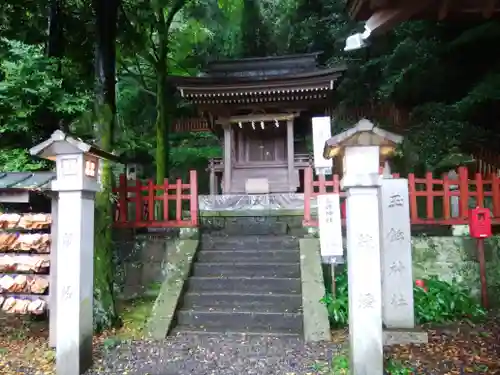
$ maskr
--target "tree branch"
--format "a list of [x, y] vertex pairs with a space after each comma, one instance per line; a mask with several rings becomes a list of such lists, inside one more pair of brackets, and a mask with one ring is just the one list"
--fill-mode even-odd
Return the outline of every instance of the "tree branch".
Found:
[[149, 34], [149, 41], [150, 39], [152, 53], [151, 54], [156, 60], [157, 62], [159, 59], [159, 54], [158, 56], [156, 45], [154, 41], [153, 36], [154, 31], [153, 28], [153, 24], [150, 25]]
[[166, 31], [168, 32], [175, 16], [190, 0], [176, 0], [172, 7], [171, 11], [169, 13], [165, 23]]
[[122, 64], [122, 69], [126, 72], [127, 72], [129, 77], [134, 79], [137, 83], [138, 81], [141, 90], [155, 97], [156, 97], [156, 93], [148, 89], [147, 86], [146, 82], [142, 73], [137, 73], [131, 70], [124, 64]]

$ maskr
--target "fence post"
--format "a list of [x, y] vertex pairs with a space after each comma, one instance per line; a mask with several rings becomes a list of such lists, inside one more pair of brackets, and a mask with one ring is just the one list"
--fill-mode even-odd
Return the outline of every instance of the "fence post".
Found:
[[137, 179], [136, 182], [135, 191], [135, 195], [134, 199], [135, 203], [135, 222], [138, 223], [142, 222], [143, 214], [143, 209], [142, 188], [142, 184], [140, 179]]
[[148, 215], [147, 217], [149, 221], [153, 222], [155, 219], [155, 188], [153, 180], [150, 179], [148, 182], [148, 197], [147, 201], [148, 211]]
[[491, 174], [492, 186], [492, 209], [494, 217], [496, 218], [500, 217], [500, 180], [497, 175], [495, 171]]
[[468, 219], [469, 201], [468, 203], [469, 197], [469, 189], [468, 172], [467, 168], [462, 166], [463, 167], [459, 167], [459, 182], [460, 202], [459, 200], [460, 208], [460, 219]]
[[434, 204], [433, 183], [433, 176], [432, 172], [427, 172], [426, 175], [425, 185], [426, 201], [426, 218], [427, 220], [432, 219], [430, 220], [434, 219]]
[[311, 220], [311, 202], [313, 190], [313, 174], [312, 167], [308, 166], [304, 171], [304, 224], [308, 225]]
[[191, 170], [190, 173], [190, 208], [191, 222], [193, 226], [198, 226], [198, 200], [197, 177], [197, 171], [195, 170]]
[[480, 173], [476, 173], [475, 177], [476, 191], [476, 202], [475, 206], [483, 208], [484, 206], [484, 188], [482, 176]]
[[451, 211], [450, 206], [451, 202], [450, 189], [449, 178], [448, 174], [444, 173], [442, 177], [443, 183], [443, 216], [444, 220], [449, 220], [451, 217]]
[[128, 211], [127, 188], [127, 179], [125, 174], [120, 174], [119, 178], [118, 195], [118, 216], [119, 214], [118, 220], [121, 222], [126, 222], [128, 218]]
[[163, 217], [164, 221], [168, 221], [169, 219], [169, 183], [168, 178], [164, 178], [163, 193]]
[[415, 176], [413, 173], [409, 173], [411, 174], [408, 174], [408, 182], [410, 205], [410, 212], [411, 222], [415, 222], [418, 221], [418, 209], [416, 191], [416, 187]]
[[182, 218], [182, 182], [180, 178], [177, 178], [176, 181], [176, 222], [180, 222]]

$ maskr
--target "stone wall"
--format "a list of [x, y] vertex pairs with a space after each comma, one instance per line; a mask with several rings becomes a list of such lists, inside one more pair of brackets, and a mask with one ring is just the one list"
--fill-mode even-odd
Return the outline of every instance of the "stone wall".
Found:
[[272, 211], [253, 211], [254, 216], [248, 216], [248, 212], [242, 214], [224, 211], [205, 213], [205, 215], [200, 217], [200, 229], [205, 233], [209, 233], [216, 235], [219, 233], [234, 235], [252, 234], [257, 235], [273, 234], [277, 235], [284, 234], [289, 234], [301, 237], [307, 233], [302, 224], [303, 213], [290, 212], [290, 210], [276, 210]]
[[129, 299], [144, 296], [156, 297], [168, 270], [168, 252], [175, 249], [175, 242], [179, 235], [179, 230], [162, 230], [158, 231], [150, 230], [141, 232], [137, 232], [126, 230], [115, 230], [114, 237], [115, 249], [116, 290], [120, 298], [125, 299]]
[[[479, 269], [475, 240], [464, 236], [433, 237], [422, 235], [412, 237], [413, 257], [413, 275], [415, 279], [436, 276], [443, 280], [450, 281], [455, 281], [471, 291], [472, 295], [479, 297], [480, 290]], [[500, 236], [496, 236], [486, 240], [485, 245], [485, 253], [487, 272], [488, 291], [491, 303], [500, 305]]]

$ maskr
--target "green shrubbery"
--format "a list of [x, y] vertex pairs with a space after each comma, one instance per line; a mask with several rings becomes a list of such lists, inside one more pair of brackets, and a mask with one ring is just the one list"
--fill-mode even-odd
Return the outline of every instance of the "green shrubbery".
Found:
[[[415, 316], [417, 324], [430, 323], [444, 323], [462, 319], [476, 320], [485, 316], [486, 312], [478, 303], [475, 299], [470, 296], [468, 291], [460, 287], [455, 283], [451, 283], [439, 280], [435, 278], [428, 279], [419, 281], [414, 287], [414, 294]], [[327, 293], [321, 301], [325, 304], [328, 310], [331, 326], [335, 328], [345, 327], [348, 323], [348, 287], [347, 266], [343, 271], [336, 275], [335, 280], [335, 298], [331, 293]]]

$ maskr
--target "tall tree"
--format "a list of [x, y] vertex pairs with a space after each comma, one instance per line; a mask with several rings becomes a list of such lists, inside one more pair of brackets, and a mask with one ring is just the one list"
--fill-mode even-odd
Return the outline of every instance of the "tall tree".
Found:
[[[100, 147], [105, 151], [112, 152], [114, 145], [114, 134], [116, 111], [116, 95], [115, 91], [116, 77], [116, 51], [117, 19], [120, 0], [94, 0], [94, 8], [96, 16], [96, 32], [97, 40], [95, 54], [95, 70], [96, 76], [95, 91], [96, 95], [95, 106], [97, 115], [94, 127], [95, 137]], [[113, 270], [113, 244], [111, 234], [111, 230], [113, 222], [112, 199], [113, 176], [110, 163], [105, 161], [102, 166], [101, 173], [101, 189], [96, 198], [95, 235], [95, 291], [94, 300], [96, 325], [98, 329], [109, 327], [115, 324], [118, 319], [113, 290], [114, 277]]]
[[268, 26], [262, 16], [260, 6], [258, 0], [243, 0], [243, 11], [241, 19], [241, 46], [240, 44], [241, 51], [240, 53], [241, 57], [262, 57], [273, 54], [272, 41]]

